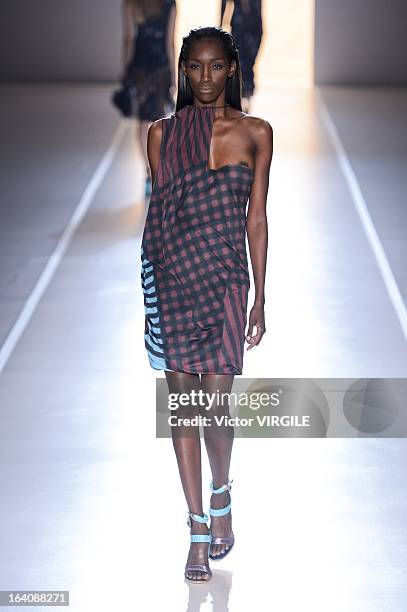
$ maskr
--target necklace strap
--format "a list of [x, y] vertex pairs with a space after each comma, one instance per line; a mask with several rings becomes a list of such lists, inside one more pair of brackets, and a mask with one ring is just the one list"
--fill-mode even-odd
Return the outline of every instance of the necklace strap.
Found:
[[220, 108], [224, 108], [230, 106], [230, 104], [226, 104], [221, 106], [210, 106], [204, 105], [202, 106], [193, 104], [192, 106], [195, 106], [193, 107], [201, 109], [204, 108], [216, 108], [214, 109]]

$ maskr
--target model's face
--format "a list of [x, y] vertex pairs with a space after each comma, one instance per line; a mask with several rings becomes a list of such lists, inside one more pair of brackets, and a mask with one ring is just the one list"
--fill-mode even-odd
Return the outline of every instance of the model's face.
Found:
[[215, 41], [207, 39], [195, 43], [191, 48], [188, 59], [183, 67], [184, 73], [188, 77], [192, 91], [197, 99], [203, 103], [209, 104], [218, 99], [220, 95], [224, 90], [228, 76], [233, 74], [236, 66], [235, 60], [229, 64], [223, 52], [221, 45]]

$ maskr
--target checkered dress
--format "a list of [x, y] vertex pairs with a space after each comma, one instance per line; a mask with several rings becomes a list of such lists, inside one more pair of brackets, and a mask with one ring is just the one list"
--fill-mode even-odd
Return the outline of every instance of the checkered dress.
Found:
[[247, 301], [250, 284], [245, 242], [246, 228], [246, 206], [253, 180], [253, 170], [242, 164], [229, 164], [217, 169], [208, 169], [208, 163], [215, 108], [188, 105], [164, 119], [159, 166], [149, 205], [141, 246], [141, 280], [146, 318], [144, 341], [151, 367], [155, 369], [193, 373], [242, 374]]

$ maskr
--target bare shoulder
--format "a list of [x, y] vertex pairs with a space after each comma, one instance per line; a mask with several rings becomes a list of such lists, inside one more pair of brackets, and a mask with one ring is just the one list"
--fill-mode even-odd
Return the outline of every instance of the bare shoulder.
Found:
[[153, 182], [155, 181], [155, 178], [159, 164], [161, 147], [162, 138], [163, 132], [163, 122], [168, 119], [164, 117], [156, 120], [152, 122], [149, 126], [147, 136], [147, 155], [150, 167], [152, 172]]
[[154, 141], [161, 141], [163, 129], [163, 122], [164, 118], [161, 118], [156, 120], [151, 123], [148, 129], [148, 138]]
[[158, 155], [160, 150], [162, 138], [163, 130], [163, 122], [166, 118], [161, 118], [152, 122], [149, 126], [147, 136], [147, 147], [148, 153]]
[[266, 144], [271, 144], [273, 139], [273, 129], [270, 123], [265, 119], [244, 113], [244, 117], [243, 118], [251, 137], [256, 146], [262, 147]]

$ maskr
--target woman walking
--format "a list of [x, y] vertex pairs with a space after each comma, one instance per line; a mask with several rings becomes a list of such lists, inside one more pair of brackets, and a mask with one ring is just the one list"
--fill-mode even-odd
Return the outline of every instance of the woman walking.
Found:
[[136, 95], [136, 103], [133, 116], [137, 119], [136, 136], [144, 159], [146, 176], [145, 195], [149, 196], [151, 192], [151, 177], [147, 154], [147, 133], [150, 123], [174, 110], [174, 103], [171, 94], [175, 91], [174, 54], [174, 32], [176, 12], [176, 0], [123, 0], [122, 10], [123, 24], [123, 80], [129, 79], [135, 85]]
[[[217, 27], [202, 27], [190, 31], [183, 41], [178, 64], [178, 90], [176, 110], [171, 116], [155, 121], [148, 131], [148, 154], [153, 180], [153, 189], [143, 234], [141, 250], [145, 320], [144, 341], [151, 367], [157, 370], [164, 370], [170, 393], [189, 393], [201, 389], [206, 393], [231, 392], [234, 375], [242, 373], [247, 301], [250, 284], [245, 239], [247, 230], [255, 287], [255, 300], [250, 312], [247, 334], [248, 351], [259, 344], [265, 332], [264, 289], [267, 249], [267, 228], [266, 205], [273, 145], [273, 131], [268, 121], [247, 115], [241, 111], [241, 75], [238, 53], [231, 34]], [[212, 474], [210, 509], [210, 528], [206, 524], [209, 518], [203, 511], [202, 494], [200, 428], [174, 425], [172, 429], [173, 442], [188, 510], [191, 543], [184, 576], [195, 583], [211, 578], [208, 559], [219, 560], [229, 553], [234, 543], [231, 515], [229, 468], [234, 435], [232, 426], [204, 427], [204, 437]], [[229, 404], [213, 402], [210, 410], [192, 403], [177, 410], [177, 417], [229, 415]], [[247, 199], [251, 200], [246, 217]]]
[[[260, 46], [263, 34], [262, 15], [262, 0], [234, 0], [233, 5], [233, 14], [230, 23], [231, 31], [238, 49], [242, 74], [242, 105], [245, 112], [249, 112], [251, 100], [255, 90], [254, 71], [254, 67]], [[221, 5], [221, 20], [220, 24], [222, 27], [226, 4], [226, 0], [222, 0]]]

